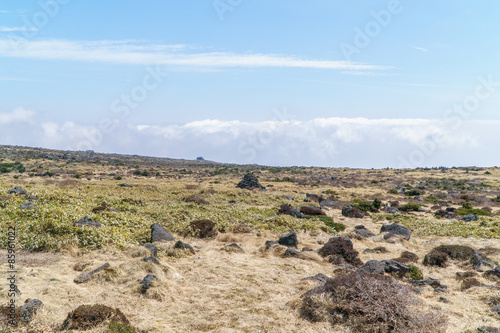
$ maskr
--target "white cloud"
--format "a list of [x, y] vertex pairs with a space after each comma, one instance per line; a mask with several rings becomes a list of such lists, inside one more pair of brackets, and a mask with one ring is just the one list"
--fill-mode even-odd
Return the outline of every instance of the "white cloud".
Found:
[[32, 31], [32, 29], [29, 29], [25, 27], [0, 27], [0, 32], [9, 32], [26, 31]]
[[500, 142], [499, 121], [464, 121], [459, 129], [451, 129], [448, 123], [442, 120], [420, 119], [317, 118], [306, 121], [295, 120], [252, 122], [215, 120], [211, 119], [195, 121], [180, 125], [149, 125], [125, 124], [106, 134], [96, 126], [79, 124], [74, 122], [25, 122], [34, 114], [18, 109], [11, 114], [0, 114], [0, 131], [9, 144], [18, 144], [63, 149], [92, 149], [98, 151], [193, 159], [198, 156], [221, 162], [252, 163], [271, 165], [307, 165], [365, 167], [376, 167], [456, 166], [473, 165], [488, 166], [499, 164], [496, 154], [496, 143]]
[[429, 50], [423, 47], [415, 46], [411, 46], [415, 49], [423, 52], [428, 52]]
[[33, 123], [34, 121], [35, 112], [30, 110], [27, 110], [23, 108], [19, 107], [20, 108], [16, 108], [13, 112], [7, 113], [0, 113], [0, 125], [9, 125], [15, 123]]
[[186, 52], [191, 50], [189, 46], [183, 45], [172, 45], [152, 44], [135, 41], [80, 41], [58, 40], [16, 40], [0, 39], [0, 57], [6, 57], [40, 59], [87, 61], [96, 61], [123, 64], [153, 64], [169, 66], [212, 68], [237, 67], [277, 67], [352, 70], [358, 71], [367, 70], [386, 70], [392, 68], [391, 66], [379, 66], [356, 63], [345, 61], [305, 59], [295, 56], [268, 54], [241, 54], [226, 52], [212, 52], [202, 53]]

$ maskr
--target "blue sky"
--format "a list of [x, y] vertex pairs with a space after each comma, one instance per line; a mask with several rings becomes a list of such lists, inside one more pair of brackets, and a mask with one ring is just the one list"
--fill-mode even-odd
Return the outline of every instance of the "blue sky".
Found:
[[500, 140], [496, 129], [500, 123], [500, 66], [499, 3], [495, 1], [381, 1], [217, 0], [189, 2], [179, 1], [130, 1], [23, 0], [0, 2], [0, 143], [67, 149], [91, 148], [97, 151], [153, 155], [180, 158], [203, 157], [221, 162], [367, 167], [394, 167], [448, 165], [497, 165], [498, 158], [489, 153]]

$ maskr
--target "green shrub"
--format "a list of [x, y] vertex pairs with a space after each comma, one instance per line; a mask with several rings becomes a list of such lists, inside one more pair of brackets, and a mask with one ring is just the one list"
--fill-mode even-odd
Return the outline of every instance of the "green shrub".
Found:
[[113, 322], [115, 321], [108, 323], [108, 332], [111, 333], [135, 333], [137, 332], [135, 328], [127, 324], [120, 322]]
[[430, 196], [426, 196], [424, 199], [425, 202], [437, 203], [439, 200], [436, 196], [432, 195], [428, 195]]
[[408, 196], [418, 196], [422, 194], [420, 191], [413, 189], [408, 191], [407, 191], [404, 193]]
[[422, 271], [416, 266], [411, 264], [409, 266], [408, 264], [409, 271], [406, 275], [406, 277], [412, 280], [421, 280], [423, 279], [423, 275]]
[[388, 191], [390, 194], [399, 194], [398, 190], [395, 188], [393, 188]]
[[404, 211], [419, 211], [421, 205], [416, 203], [410, 202], [406, 204], [405, 204], [399, 208], [399, 210]]
[[380, 200], [377, 198], [376, 197], [373, 201], [373, 203], [372, 203], [374, 208], [376, 209], [380, 209], [381, 208], [381, 204], [382, 204]]
[[472, 204], [468, 202], [462, 202], [462, 207], [456, 210], [455, 214], [462, 216], [472, 214], [479, 216], [490, 216], [491, 212], [487, 210], [473, 208]]
[[[340, 223], [338, 223], [334, 222], [333, 218], [323, 215], [313, 216], [323, 222], [327, 227], [335, 230], [337, 232], [344, 231], [346, 227], [346, 226]], [[328, 231], [328, 229], [326, 227], [324, 231]]]

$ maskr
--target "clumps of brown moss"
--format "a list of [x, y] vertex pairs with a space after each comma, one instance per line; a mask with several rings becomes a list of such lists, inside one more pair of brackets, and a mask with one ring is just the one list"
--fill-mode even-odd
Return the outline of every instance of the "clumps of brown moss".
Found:
[[475, 251], [471, 248], [467, 246], [459, 245], [442, 245], [435, 248], [424, 257], [423, 264], [429, 266], [435, 266], [446, 267], [448, 258], [449, 259], [460, 261], [465, 261], [471, 259]]
[[334, 324], [344, 324], [356, 332], [405, 332], [412, 333], [439, 332], [446, 331], [447, 323], [447, 318], [439, 312], [422, 308], [422, 302], [414, 294], [409, 287], [401, 284], [391, 277], [387, 276], [369, 274], [361, 272], [352, 272], [328, 280], [324, 286], [315, 288], [303, 295], [301, 310], [301, 317], [314, 322], [323, 321], [328, 321]]
[[340, 264], [347, 263], [356, 266], [362, 266], [363, 263], [358, 256], [360, 254], [355, 250], [354, 250], [352, 241], [348, 238], [342, 237], [333, 237], [317, 252], [323, 257], [328, 257], [328, 261], [336, 264]]
[[70, 330], [74, 329], [79, 330], [86, 330], [91, 329], [102, 323], [109, 322], [115, 322], [122, 323], [126, 325], [130, 325], [130, 323], [123, 313], [119, 309], [115, 309], [101, 304], [96, 304], [94, 305], [82, 305], [69, 313], [62, 325], [61, 330]]

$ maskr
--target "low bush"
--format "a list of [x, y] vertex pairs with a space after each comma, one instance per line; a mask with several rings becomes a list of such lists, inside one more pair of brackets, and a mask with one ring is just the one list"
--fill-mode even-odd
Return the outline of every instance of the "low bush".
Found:
[[408, 265], [409, 271], [410, 272], [406, 273], [406, 277], [412, 280], [422, 280], [424, 277], [422, 272], [417, 266], [413, 265], [409, 264], [411, 265]]
[[304, 295], [301, 310], [301, 316], [313, 322], [322, 321], [328, 321], [334, 324], [343, 324], [349, 327], [353, 332], [405, 332], [410, 333], [441, 332], [446, 331], [447, 323], [447, 318], [439, 312], [431, 310], [427, 311], [421, 308], [422, 302], [414, 294], [410, 288], [399, 283], [392, 277], [368, 274], [360, 272], [347, 273], [328, 280], [324, 287], [312, 289]]
[[399, 208], [399, 210], [404, 211], [419, 211], [421, 205], [416, 203], [410, 202], [406, 204], [405, 204]]

